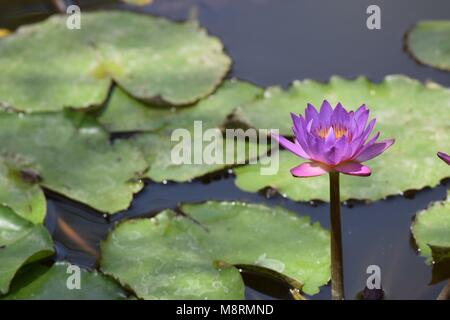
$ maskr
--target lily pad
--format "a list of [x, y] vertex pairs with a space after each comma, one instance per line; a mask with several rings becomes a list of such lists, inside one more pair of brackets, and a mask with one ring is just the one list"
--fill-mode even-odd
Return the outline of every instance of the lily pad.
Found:
[[111, 132], [155, 131], [164, 127], [164, 132], [169, 132], [178, 128], [185, 128], [191, 130], [195, 121], [202, 121], [203, 129], [221, 127], [225, 121], [227, 116], [237, 107], [253, 100], [262, 93], [262, 89], [245, 82], [234, 80], [227, 80], [219, 87], [215, 93], [191, 106], [171, 110], [153, 105], [146, 104], [133, 98], [119, 88], [115, 88], [106, 109], [99, 117], [99, 121]]
[[22, 111], [29, 112], [61, 110], [65, 107], [84, 108], [100, 104], [106, 99], [109, 88], [113, 80], [136, 98], [178, 105], [191, 103], [211, 93], [220, 82], [230, 67], [230, 59], [224, 54], [221, 42], [217, 39], [208, 35], [196, 22], [176, 23], [160, 18], [128, 12], [107, 11], [82, 12], [81, 29], [69, 29], [66, 25], [67, 15], [55, 15], [44, 21], [24, 27], [0, 41], [0, 105]]
[[107, 133], [95, 123], [71, 112], [23, 115], [3, 112], [0, 115], [0, 154], [9, 159], [26, 159], [41, 178], [40, 185], [104, 212], [113, 213], [127, 208], [132, 199], [133, 194], [141, 189], [143, 185], [139, 179], [142, 173], [146, 170], [147, 166], [140, 152], [125, 141], [117, 141], [112, 144]]
[[194, 205], [184, 205], [181, 209], [189, 216], [179, 215], [166, 211], [151, 219], [132, 220], [119, 225], [102, 245], [102, 270], [116, 277], [125, 285], [129, 285], [142, 298], [168, 298], [172, 299], [201, 298], [243, 298], [243, 285], [238, 273], [231, 265], [256, 267], [276, 273], [294, 287], [300, 289], [309, 294], [317, 293], [320, 286], [328, 283], [330, 271], [329, 234], [317, 224], [311, 225], [308, 217], [300, 217], [283, 209], [241, 203], [209, 202], [204, 204]]
[[0, 206], [0, 294], [7, 294], [10, 284], [16, 273], [23, 265], [43, 258], [53, 254], [53, 243], [46, 229], [41, 225], [34, 225], [15, 214], [10, 208]]
[[450, 191], [446, 199], [448, 200], [433, 203], [429, 208], [418, 213], [412, 226], [412, 232], [420, 251], [420, 255], [427, 258], [427, 263], [431, 263], [432, 261], [439, 262], [439, 260], [450, 258]]
[[422, 63], [440, 69], [450, 71], [450, 20], [436, 20], [434, 21], [421, 21], [407, 34], [406, 43], [408, 51], [412, 54], [412, 56]]
[[[433, 83], [424, 85], [417, 81], [403, 76], [389, 76], [381, 83], [375, 84], [362, 77], [352, 80], [347, 80], [337, 77], [332, 77], [329, 83], [321, 83], [309, 80], [294, 83], [287, 92], [274, 87], [267, 91], [264, 98], [237, 110], [237, 116], [243, 121], [257, 128], [279, 129], [283, 135], [292, 135], [289, 112], [302, 113], [307, 103], [319, 105], [325, 98], [333, 104], [340, 102], [349, 109], [355, 109], [365, 103], [371, 111], [371, 116], [377, 118], [376, 130], [382, 132], [382, 138], [396, 138], [396, 143], [389, 151], [366, 163], [373, 171], [370, 177], [359, 178], [342, 176], [341, 199], [359, 199], [378, 200], [390, 195], [401, 194], [404, 190], [421, 189], [427, 186], [435, 186], [443, 179], [449, 176], [449, 170], [435, 159], [436, 150], [450, 150], [448, 114], [450, 113], [450, 90]], [[328, 177], [324, 176], [308, 179], [293, 178], [288, 170], [304, 161], [286, 151], [280, 151], [280, 168], [276, 175], [261, 176], [259, 164], [237, 168], [235, 172], [237, 176], [236, 185], [243, 190], [255, 192], [266, 187], [273, 187], [294, 201], [307, 201], [315, 199], [328, 201]]]
[[233, 267], [220, 269], [215, 266], [213, 261], [192, 236], [184, 231], [187, 226], [193, 223], [182, 217], [178, 217], [172, 211], [165, 211], [152, 219], [141, 219], [128, 221], [118, 225], [101, 247], [102, 253], [101, 267], [103, 271], [115, 277], [125, 286], [131, 287], [139, 298], [151, 299], [244, 299], [244, 287], [239, 272]]
[[44, 219], [46, 210], [46, 199], [38, 183], [33, 179], [38, 179], [38, 177], [32, 177], [32, 170], [25, 163], [21, 163], [21, 159], [6, 159], [0, 158], [0, 204], [10, 207], [20, 216], [34, 223], [42, 223]]
[[203, 247], [214, 259], [235, 265], [252, 265], [269, 269], [287, 277], [287, 281], [294, 287], [302, 287], [302, 291], [308, 294], [316, 294], [321, 286], [329, 282], [330, 272], [329, 233], [322, 228], [319, 223], [311, 225], [309, 217], [297, 215], [280, 207], [272, 208], [261, 205], [236, 202], [208, 202], [204, 204], [183, 205], [181, 209], [205, 228], [189, 228]]
[[80, 288], [68, 289], [67, 282], [71, 275], [75, 275], [69, 268], [69, 264], [59, 262], [50, 267], [37, 263], [23, 269], [12, 282], [10, 293], [1, 299], [8, 300], [118, 300], [127, 299], [127, 293], [112, 279], [96, 271], [88, 271], [80, 268]]

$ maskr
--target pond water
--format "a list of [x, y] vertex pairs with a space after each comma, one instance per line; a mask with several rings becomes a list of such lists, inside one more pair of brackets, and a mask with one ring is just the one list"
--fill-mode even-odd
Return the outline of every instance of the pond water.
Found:
[[[424, 81], [429, 79], [450, 87], [450, 74], [419, 65], [403, 51], [403, 34], [420, 19], [450, 19], [450, 2], [446, 0], [406, 0], [384, 1], [348, 0], [343, 1], [327, 0], [238, 0], [156, 0], [152, 5], [141, 8], [133, 8], [114, 1], [74, 1], [84, 10], [103, 8], [117, 8], [137, 10], [180, 20], [195, 16], [208, 31], [221, 39], [234, 62], [230, 75], [262, 86], [281, 85], [285, 87], [294, 80], [308, 78], [324, 81], [335, 74], [350, 78], [363, 74], [374, 81], [380, 81], [385, 75], [399, 73]], [[410, 232], [410, 226], [416, 212], [427, 207], [430, 202], [444, 199], [449, 185], [447, 180], [437, 187], [407, 193], [408, 197], [397, 196], [371, 203], [350, 203], [343, 208], [343, 231], [346, 298], [354, 298], [364, 287], [367, 279], [366, 268], [370, 265], [379, 265], [382, 272], [382, 284], [387, 299], [435, 299], [446, 281], [430, 285], [432, 277], [439, 280], [450, 277], [449, 266], [436, 266], [433, 271], [418, 254]], [[301, 214], [306, 214], [328, 229], [328, 205], [323, 203], [295, 203], [268, 189], [256, 194], [243, 192], [235, 187], [232, 173], [225, 171], [188, 183], [157, 184], [147, 181], [144, 190], [136, 196], [129, 210], [108, 217], [87, 207], [50, 192], [45, 192], [49, 201], [46, 223], [56, 243], [57, 257], [90, 268], [95, 267], [99, 256], [98, 245], [116, 221], [140, 216], [151, 216], [165, 208], [174, 208], [181, 202], [201, 202], [207, 200], [236, 200], [261, 203], [271, 206], [280, 205]], [[48, 1], [28, 1], [0, 1], [0, 28], [14, 28], [22, 24], [42, 19], [55, 11]], [[244, 271], [248, 299], [289, 298], [288, 288], [282, 283]], [[368, 30], [366, 26], [366, 7], [376, 2], [381, 8], [382, 30]], [[313, 299], [330, 299], [330, 287], [325, 285]]]

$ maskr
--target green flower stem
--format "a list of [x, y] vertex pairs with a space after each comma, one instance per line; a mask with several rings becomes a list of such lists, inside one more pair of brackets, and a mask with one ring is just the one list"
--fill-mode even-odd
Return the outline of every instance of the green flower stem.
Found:
[[339, 177], [339, 172], [330, 172], [329, 176], [330, 180], [330, 213], [331, 235], [331, 284], [332, 300], [344, 300], [343, 270], [342, 238], [341, 231], [340, 204]]

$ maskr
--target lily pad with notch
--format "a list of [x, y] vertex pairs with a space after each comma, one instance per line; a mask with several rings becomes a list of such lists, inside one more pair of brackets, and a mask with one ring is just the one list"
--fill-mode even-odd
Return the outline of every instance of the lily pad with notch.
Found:
[[418, 246], [421, 256], [425, 257], [427, 263], [435, 262], [436, 263], [441, 262], [444, 260], [450, 259], [450, 198], [448, 195], [446, 201], [431, 203], [430, 207], [417, 213], [413, 224], [411, 228], [413, 236]]
[[146, 104], [132, 97], [120, 88], [115, 88], [108, 104], [99, 116], [99, 122], [105, 126], [109, 132], [118, 132], [161, 131], [168, 133], [181, 128], [193, 130], [194, 121], [201, 121], [203, 130], [211, 128], [221, 128], [225, 122], [228, 115], [232, 113], [233, 109], [243, 104], [250, 102], [263, 93], [262, 89], [251, 84], [237, 80], [226, 80], [213, 94], [191, 106], [180, 107], [176, 109], [169, 109], [151, 104]]
[[0, 40], [0, 106], [26, 112], [59, 111], [66, 107], [87, 108], [100, 105], [104, 102], [113, 81], [130, 94], [139, 99], [173, 105], [188, 104], [208, 95], [221, 83], [231, 64], [230, 58], [224, 53], [222, 44], [217, 38], [210, 36], [194, 21], [178, 23], [148, 15], [115, 11], [98, 11], [94, 12], [83, 12], [80, 30], [72, 30], [66, 27], [67, 15], [55, 15], [42, 22], [22, 27], [14, 33]]
[[9, 208], [0, 205], [0, 294], [6, 294], [9, 290], [11, 282], [20, 268], [26, 264], [48, 257], [54, 253], [53, 243], [47, 231], [43, 225], [35, 225], [17, 215]]
[[125, 286], [131, 287], [139, 297], [149, 299], [242, 299], [244, 284], [235, 266], [240, 266], [277, 277], [286, 281], [294, 288], [301, 289], [308, 294], [316, 294], [320, 287], [329, 281], [330, 271], [329, 234], [318, 223], [310, 224], [308, 217], [300, 217], [284, 209], [234, 202], [209, 202], [202, 204], [181, 206], [182, 214], [178, 215], [170, 211], [165, 211], [150, 219], [140, 219], [127, 221], [118, 225], [101, 246], [102, 255], [101, 270], [115, 277]]
[[[20, 159], [26, 159], [32, 166], [33, 172], [39, 176], [39, 185], [46, 188], [88, 205], [102, 212], [112, 213], [128, 208], [134, 194], [144, 186], [140, 179], [148, 167], [140, 152], [126, 141], [120, 141], [110, 142], [108, 133], [103, 129], [92, 119], [74, 112], [52, 113], [45, 113], [21, 115], [8, 112], [0, 112], [0, 155], [7, 157], [13, 165], [21, 164]], [[4, 203], [10, 203], [14, 198], [10, 201], [3, 199]]]
[[[363, 77], [352, 80], [348, 80], [338, 77], [332, 77], [328, 83], [321, 83], [310, 80], [296, 82], [286, 91], [276, 88], [269, 88], [263, 98], [237, 109], [236, 116], [249, 125], [258, 128], [279, 129], [281, 134], [292, 135], [289, 112], [303, 113], [308, 102], [319, 106], [325, 98], [334, 105], [339, 102], [351, 109], [355, 109], [364, 103], [370, 110], [371, 116], [377, 119], [375, 130], [381, 132], [383, 137], [396, 139], [395, 145], [387, 152], [375, 159], [368, 161], [367, 165], [372, 168], [372, 176], [363, 178], [342, 176], [341, 200], [354, 199], [375, 201], [391, 195], [397, 195], [409, 190], [419, 190], [427, 186], [434, 187], [443, 179], [449, 176], [449, 170], [435, 159], [436, 150], [450, 150], [450, 141], [448, 137], [448, 115], [450, 111], [450, 89], [442, 87], [434, 83], [423, 84], [415, 80], [402, 76], [388, 76], [382, 83], [373, 83]], [[290, 169], [301, 163], [301, 159], [285, 151], [280, 151], [280, 167], [277, 174], [269, 176], [259, 175], [260, 168], [258, 164], [236, 168], [236, 185], [246, 191], [255, 192], [266, 187], [272, 187], [289, 198], [298, 201], [322, 200], [327, 201], [328, 176], [323, 176], [312, 179], [299, 179], [291, 176]]]
[[431, 21], [421, 21], [411, 30], [406, 34], [406, 46], [411, 55], [420, 62], [438, 69], [450, 71], [450, 20], [435, 20]]

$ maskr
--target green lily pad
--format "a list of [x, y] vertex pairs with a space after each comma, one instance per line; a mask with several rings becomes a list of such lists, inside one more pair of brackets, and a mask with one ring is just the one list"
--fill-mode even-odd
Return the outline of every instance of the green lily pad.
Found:
[[76, 276], [73, 272], [68, 269], [70, 265], [66, 263], [57, 263], [50, 267], [38, 263], [31, 265], [20, 272], [11, 284], [11, 289], [8, 295], [2, 298], [6, 300], [116, 300], [127, 299], [127, 293], [112, 279], [96, 271], [88, 271], [80, 268], [80, 288], [69, 289], [67, 283], [71, 276]]
[[125, 285], [129, 285], [140, 297], [149, 298], [189, 299], [210, 298], [222, 299], [229, 298], [243, 298], [243, 285], [238, 273], [231, 265], [239, 267], [248, 266], [270, 271], [287, 281], [293, 287], [298, 288], [309, 294], [317, 293], [320, 286], [328, 283], [330, 271], [329, 234], [317, 224], [311, 225], [308, 217], [300, 217], [283, 209], [241, 203], [209, 202], [204, 204], [194, 205], [185, 205], [181, 208], [189, 217], [165, 211], [152, 219], [132, 220], [119, 225], [102, 245], [102, 270], [116, 277]]
[[193, 127], [194, 121], [202, 121], [202, 125], [204, 129], [221, 127], [225, 121], [227, 116], [237, 107], [253, 100], [262, 93], [262, 89], [245, 82], [234, 80], [227, 80], [219, 87], [215, 93], [193, 105], [188, 107], [183, 107], [176, 110], [171, 110], [153, 105], [149, 105], [133, 98], [119, 88], [115, 88], [106, 109], [99, 117], [99, 121], [111, 132], [150, 131], [155, 131], [164, 127], [164, 132], [169, 132], [178, 128], [185, 128], [190, 130]]
[[53, 243], [46, 229], [41, 225], [35, 225], [18, 216], [10, 209], [6, 207], [0, 206], [0, 294], [7, 294], [11, 282], [18, 270], [25, 264], [44, 258], [53, 254]]
[[160, 18], [128, 12], [108, 11], [82, 12], [81, 29], [68, 29], [66, 25], [67, 15], [55, 15], [42, 22], [20, 28], [17, 32], [0, 40], [0, 105], [25, 112], [49, 111], [60, 110], [65, 107], [85, 108], [101, 104], [106, 98], [110, 86], [113, 80], [131, 94], [140, 99], [156, 101], [177, 105], [191, 103], [211, 93], [220, 82], [230, 67], [230, 59], [224, 54], [221, 42], [217, 39], [210, 36], [194, 22], [176, 23]]
[[139, 179], [142, 173], [146, 170], [147, 166], [140, 152], [125, 141], [117, 141], [112, 144], [107, 133], [94, 122], [89, 121], [72, 113], [56, 113], [23, 115], [1, 112], [0, 117], [0, 154], [11, 159], [26, 159], [41, 178], [40, 185], [104, 212], [111, 213], [127, 208], [132, 199], [133, 194], [141, 189], [143, 185]]
[[412, 232], [419, 249], [421, 256], [426, 257], [427, 259], [427, 263], [431, 263], [433, 261], [438, 262], [446, 257], [446, 258], [450, 258], [450, 191], [446, 201], [438, 202], [433, 203], [429, 208], [418, 213], [412, 226]]
[[32, 180], [37, 178], [32, 176], [32, 170], [24, 163], [20, 163], [22, 159], [14, 159], [14, 161], [6, 159], [0, 158], [0, 204], [10, 207], [20, 216], [34, 223], [42, 223], [44, 219], [46, 210], [46, 200], [42, 190], [37, 182], [37, 181]]
[[440, 69], [450, 71], [450, 20], [436, 20], [434, 21], [421, 21], [407, 34], [406, 43], [408, 51], [412, 54], [413, 57], [422, 63]]
[[[390, 195], [401, 194], [404, 190], [421, 189], [427, 186], [435, 186], [443, 179], [449, 176], [449, 170], [435, 159], [436, 150], [450, 150], [448, 114], [450, 113], [450, 90], [431, 83], [427, 85], [403, 76], [388, 76], [381, 84], [375, 84], [362, 77], [352, 80], [347, 80], [337, 77], [332, 77], [329, 83], [321, 83], [309, 80], [294, 83], [287, 92], [272, 87], [261, 100], [238, 109], [237, 116], [256, 128], [279, 129], [283, 135], [292, 135], [289, 112], [302, 113], [308, 102], [319, 107], [323, 99], [327, 99], [333, 104], [340, 102], [349, 109], [355, 109], [365, 103], [371, 111], [371, 116], [377, 118], [376, 130], [382, 133], [381, 138], [395, 138], [396, 142], [389, 150], [366, 164], [372, 168], [372, 176], [363, 178], [342, 176], [341, 199], [359, 199], [378, 200]], [[285, 151], [280, 151], [280, 168], [276, 175], [261, 176], [259, 164], [236, 168], [236, 185], [243, 190], [254, 192], [269, 186], [295, 201], [307, 201], [315, 199], [328, 201], [328, 177], [324, 176], [308, 179], [292, 178], [289, 169], [305, 161]]]
[[319, 223], [311, 225], [309, 217], [305, 216], [300, 217], [295, 214], [280, 207], [272, 208], [261, 205], [232, 202], [208, 202], [204, 204], [183, 205], [181, 209], [205, 228], [191, 228], [199, 242], [208, 253], [217, 260], [236, 265], [252, 265], [269, 269], [287, 277], [287, 281], [294, 287], [302, 287], [303, 292], [310, 294], [315, 294], [319, 292], [319, 287], [327, 283], [330, 277], [329, 233], [322, 228]]
[[118, 225], [101, 247], [102, 253], [101, 267], [103, 271], [115, 277], [124, 285], [132, 288], [139, 298], [150, 299], [244, 299], [244, 287], [239, 272], [233, 267], [219, 269], [215, 266], [213, 261], [192, 236], [184, 231], [187, 225], [193, 223], [182, 217], [177, 217], [172, 211], [165, 211], [152, 219], [141, 219], [128, 221]]

